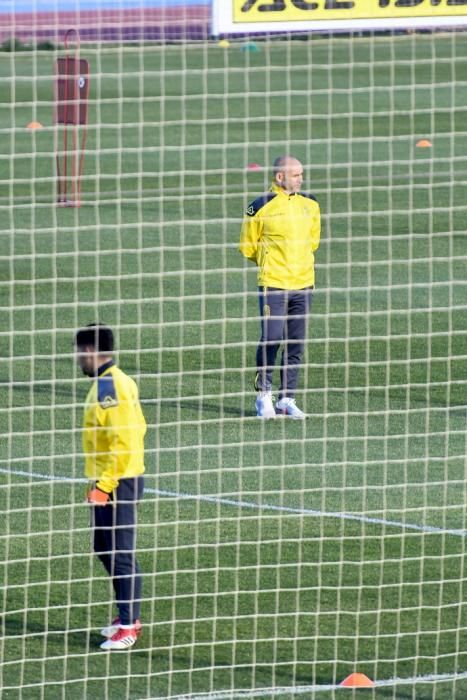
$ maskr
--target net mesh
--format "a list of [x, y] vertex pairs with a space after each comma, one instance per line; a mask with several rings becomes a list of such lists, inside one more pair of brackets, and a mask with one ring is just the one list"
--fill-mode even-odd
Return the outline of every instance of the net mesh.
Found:
[[[263, 37], [219, 42], [205, 36], [162, 36], [110, 34], [104, 42], [103, 14], [79, 51], [90, 63], [89, 111], [80, 207], [56, 207], [55, 139], [62, 150], [64, 133], [53, 122], [54, 61], [65, 54], [62, 43], [48, 48], [20, 33], [24, 44], [5, 44], [0, 65], [4, 88], [0, 111], [1, 308], [0, 359], [3, 384], [1, 461], [3, 617], [1, 685], [9, 698], [329, 697], [340, 694], [340, 683], [353, 672], [365, 673], [387, 697], [462, 697], [467, 694], [465, 580], [465, 262], [467, 106], [465, 32]], [[146, 443], [146, 494], [139, 511], [138, 556], [143, 574], [142, 637], [129, 654], [105, 655], [99, 648], [99, 629], [113, 618], [113, 594], [107, 577], [91, 550], [81, 442], [82, 410], [90, 381], [77, 373], [73, 351], [74, 329], [97, 319], [115, 329], [120, 367], [137, 380], [149, 428]], [[306, 421], [260, 421], [255, 417], [254, 358], [260, 330], [255, 271], [237, 253], [239, 233], [245, 205], [269, 187], [271, 161], [283, 153], [292, 153], [305, 164], [305, 190], [317, 196], [323, 215], [322, 243], [316, 255], [316, 287], [297, 402], [309, 416]]]

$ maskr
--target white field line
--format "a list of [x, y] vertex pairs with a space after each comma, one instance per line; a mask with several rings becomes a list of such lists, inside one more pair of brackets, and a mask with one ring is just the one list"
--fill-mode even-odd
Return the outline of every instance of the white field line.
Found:
[[[214, 496], [174, 492], [166, 490], [154, 489], [146, 487], [144, 493], [177, 500], [187, 500], [196, 501], [218, 505], [281, 513], [300, 516], [315, 517], [354, 521], [364, 523], [380, 525], [384, 527], [391, 527], [424, 533], [450, 535], [465, 537], [467, 533], [466, 529], [449, 529], [428, 525], [424, 525], [368, 516], [352, 513], [316, 510], [316, 509], [299, 508], [265, 503], [257, 503], [250, 501], [239, 500]], [[11, 470], [0, 468], [0, 473], [52, 482], [87, 483], [88, 479], [43, 474], [18, 470]]]
[[[315, 693], [326, 691], [334, 691], [339, 690], [343, 691], [343, 695], [351, 689], [337, 684], [325, 684], [321, 685], [316, 685], [289, 687], [266, 688], [251, 690], [230, 690], [207, 693], [171, 696], [171, 700], [238, 700], [254, 698], [273, 697], [283, 695], [291, 696]], [[459, 681], [467, 678], [467, 672], [447, 674], [436, 674], [407, 678], [396, 678], [385, 680], [374, 680], [374, 687], [390, 687], [399, 685], [432, 684], [439, 682]], [[164, 700], [161, 698], [156, 698], [153, 700]]]
[[[441, 528], [367, 517], [348, 513], [327, 512], [317, 510], [293, 508], [271, 504], [259, 504], [251, 502], [216, 497], [191, 494], [181, 494], [176, 492], [147, 488], [144, 492], [175, 499], [192, 500], [217, 504], [261, 510], [267, 510], [289, 514], [354, 520], [429, 533], [450, 534], [465, 537], [467, 530], [448, 530]], [[337, 684], [324, 684], [322, 685], [296, 686], [243, 690], [230, 690], [207, 693], [171, 696], [171, 700], [240, 700], [253, 698], [258, 699], [265, 697], [277, 697], [281, 695], [302, 695], [326, 691], [349, 690]], [[375, 680], [374, 687], [391, 687], [399, 685], [413, 685], [423, 683], [430, 684], [467, 679], [467, 671], [451, 674], [432, 674], [418, 677]], [[17, 470], [11, 471], [0, 467], [0, 473], [52, 482], [56, 481], [68, 483], [86, 483], [88, 479], [48, 475]]]

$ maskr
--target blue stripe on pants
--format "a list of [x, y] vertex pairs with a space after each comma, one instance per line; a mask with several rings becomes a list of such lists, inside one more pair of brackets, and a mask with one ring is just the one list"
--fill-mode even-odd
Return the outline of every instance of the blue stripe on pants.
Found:
[[305, 342], [307, 321], [312, 301], [312, 287], [299, 290], [286, 290], [268, 287], [264, 288], [259, 287], [259, 302], [261, 321], [261, 335], [256, 354], [257, 375], [256, 382], [256, 389], [260, 391], [271, 391], [273, 374], [279, 349], [282, 345], [280, 377], [280, 389], [279, 398], [286, 397], [294, 397], [298, 381], [298, 374], [302, 359]]
[[137, 521], [136, 517], [137, 503], [142, 498], [144, 487], [144, 481], [143, 476], [132, 478], [122, 479], [117, 488], [111, 495], [112, 500], [105, 505], [93, 507], [94, 549], [111, 578], [114, 589], [121, 624], [131, 624], [140, 618], [140, 610], [142, 590], [142, 579], [136, 557], [136, 529]]

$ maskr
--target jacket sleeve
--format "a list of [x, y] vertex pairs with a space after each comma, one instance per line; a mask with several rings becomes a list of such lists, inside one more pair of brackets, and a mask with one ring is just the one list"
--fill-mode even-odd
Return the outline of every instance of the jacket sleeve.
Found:
[[262, 229], [262, 223], [260, 217], [256, 216], [252, 216], [247, 213], [242, 226], [240, 237], [239, 251], [244, 257], [256, 263], [257, 261], [258, 246]]

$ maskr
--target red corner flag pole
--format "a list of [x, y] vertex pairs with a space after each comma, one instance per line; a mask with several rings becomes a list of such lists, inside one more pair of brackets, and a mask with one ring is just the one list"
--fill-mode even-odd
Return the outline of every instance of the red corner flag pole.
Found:
[[[80, 43], [78, 30], [70, 29], [65, 34], [64, 44], [66, 53], [65, 57], [56, 59], [55, 66], [54, 104], [55, 146], [57, 177], [57, 203], [61, 206], [79, 207], [81, 203], [80, 199], [81, 191], [81, 181], [87, 132], [88, 112], [89, 80], [90, 69], [88, 61], [79, 57]], [[74, 56], [68, 55], [68, 39], [73, 32], [75, 36], [75, 49]], [[71, 154], [69, 154], [68, 129], [71, 125]], [[71, 156], [70, 179], [68, 175], [68, 167], [69, 155]], [[62, 144], [59, 149], [59, 140], [60, 126], [61, 124]], [[69, 179], [71, 187], [70, 198], [67, 191]], [[81, 126], [81, 145], [79, 145], [79, 136]]]

